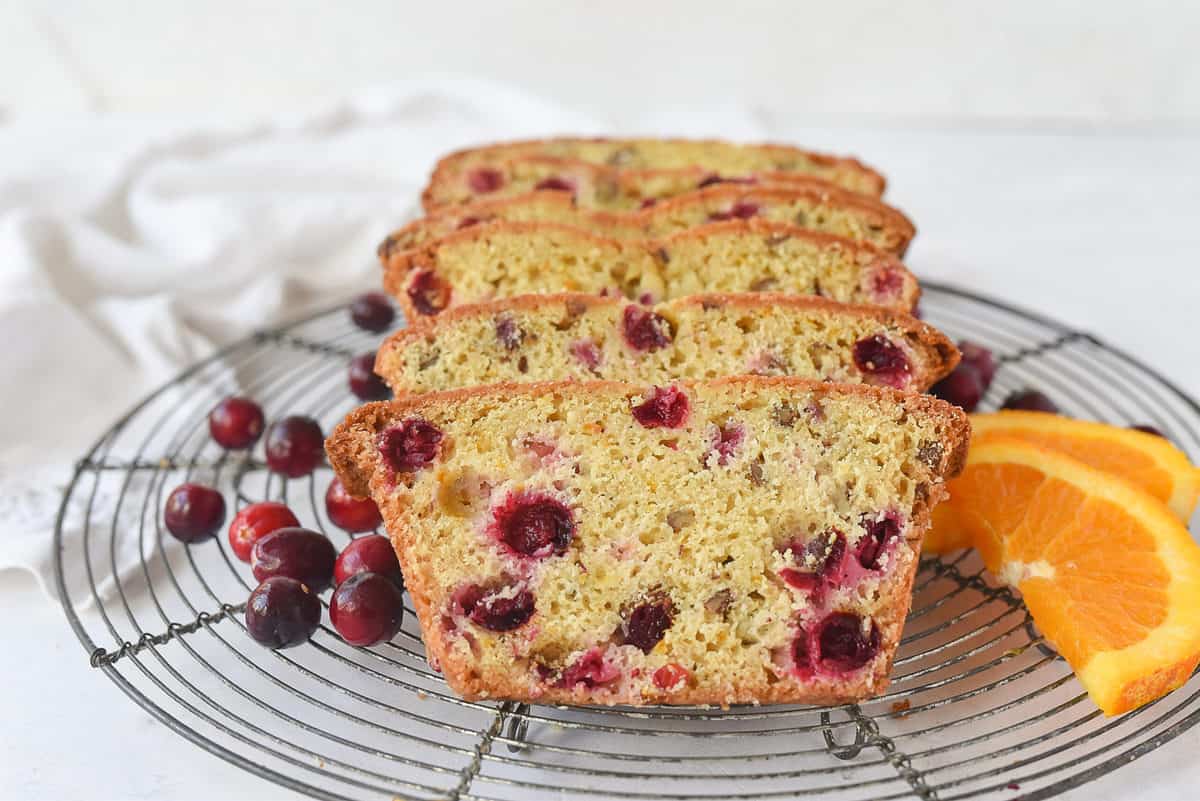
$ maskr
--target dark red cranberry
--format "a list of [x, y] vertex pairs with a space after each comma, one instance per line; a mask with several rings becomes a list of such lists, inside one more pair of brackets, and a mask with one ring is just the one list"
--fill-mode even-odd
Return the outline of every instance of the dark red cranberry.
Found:
[[654, 351], [672, 344], [674, 334], [671, 323], [660, 315], [634, 305], [626, 306], [623, 315], [623, 330], [626, 341], [634, 349], [640, 351]]
[[448, 305], [451, 294], [451, 287], [432, 270], [418, 270], [412, 275], [406, 293], [416, 310], [423, 315], [435, 315]]
[[824, 669], [839, 671], [852, 671], [864, 666], [878, 653], [880, 642], [880, 632], [872, 621], [868, 634], [863, 634], [862, 620], [858, 615], [844, 612], [834, 612], [821, 621], [816, 632], [816, 639], [818, 647], [817, 664]]
[[396, 473], [412, 473], [429, 465], [437, 458], [444, 435], [439, 429], [421, 418], [412, 417], [382, 432], [379, 437], [378, 446], [385, 463]]
[[558, 682], [560, 686], [571, 688], [580, 685], [590, 689], [608, 684], [620, 677], [620, 670], [606, 659], [603, 651], [598, 647], [593, 647], [580, 656], [578, 660], [566, 669]]
[[787, 584], [797, 589], [811, 592], [833, 581], [842, 565], [846, 549], [845, 537], [837, 530], [831, 530], [804, 543], [798, 541], [787, 545], [785, 549], [791, 549], [794, 561], [801, 567], [781, 569], [780, 575]]
[[954, 404], [968, 412], [974, 411], [981, 399], [984, 392], [984, 386], [978, 370], [971, 364], [964, 361], [958, 364], [951, 373], [933, 386], [930, 390], [930, 394]]
[[492, 525], [493, 534], [510, 549], [517, 554], [528, 557], [541, 558], [565, 553], [571, 542], [575, 529], [575, 524], [571, 510], [559, 501], [547, 495], [525, 492], [510, 494], [501, 505], [496, 508]]
[[659, 643], [673, 622], [674, 608], [669, 599], [665, 598], [640, 604], [632, 609], [622, 626], [624, 644], [632, 645], [647, 654]]
[[534, 188], [536, 190], [553, 190], [574, 192], [576, 188], [573, 182], [567, 179], [557, 176], [552, 176], [539, 181]]
[[904, 286], [904, 276], [898, 265], [886, 262], [876, 267], [871, 279], [872, 296], [877, 300], [888, 300], [898, 298]]
[[293, 415], [284, 418], [272, 424], [267, 430], [265, 445], [266, 461], [271, 470], [294, 479], [308, 474], [322, 461], [324, 453], [324, 441], [321, 429], [315, 420], [307, 416]]
[[1058, 413], [1058, 407], [1044, 394], [1035, 390], [1023, 390], [1012, 393], [1002, 404], [1001, 409], [1032, 411], [1050, 413]]
[[517, 589], [510, 586], [487, 588], [480, 585], [469, 585], [455, 593], [454, 603], [458, 611], [480, 627], [497, 632], [510, 631], [523, 625], [531, 618], [535, 611], [535, 598], [532, 592], [526, 589]]
[[369, 292], [356, 297], [350, 306], [350, 312], [353, 322], [359, 327], [365, 330], [377, 333], [386, 330], [393, 322], [395, 315], [394, 309], [387, 296], [379, 292]]
[[632, 415], [638, 423], [647, 428], [678, 428], [686, 423], [690, 410], [690, 404], [686, 395], [676, 386], [669, 387], [655, 387], [649, 397], [642, 403], [632, 408]]
[[351, 360], [348, 373], [348, 381], [350, 389], [356, 396], [365, 401], [385, 400], [391, 395], [389, 388], [374, 371], [375, 352], [359, 354]]
[[796, 669], [802, 676], [812, 674], [812, 657], [809, 632], [801, 628], [794, 639], [792, 645], [792, 656]]
[[341, 529], [353, 533], [372, 531], [383, 522], [376, 503], [371, 498], [356, 498], [349, 493], [339, 478], [334, 477], [327, 489], [325, 496], [325, 508], [330, 520]]
[[456, 230], [462, 230], [477, 225], [483, 221], [480, 217], [469, 215], [460, 219], [456, 227]]
[[900, 522], [893, 514], [888, 514], [877, 520], [862, 522], [867, 532], [857, 547], [857, 557], [861, 566], [869, 570], [876, 570], [880, 568], [879, 558], [889, 545], [900, 537]]
[[856, 365], [863, 373], [889, 386], [900, 388], [907, 383], [910, 371], [909, 360], [901, 348], [880, 333], [860, 340], [853, 346], [853, 358]]
[[268, 501], [250, 504], [239, 511], [231, 523], [228, 532], [228, 541], [237, 558], [244, 562], [249, 562], [253, 545], [261, 538], [281, 528], [300, 526], [299, 520], [287, 506], [281, 503]]
[[518, 349], [524, 340], [525, 333], [510, 316], [504, 315], [495, 320], [495, 331], [497, 339], [506, 350], [511, 351]]
[[230, 396], [218, 403], [209, 414], [209, 428], [212, 438], [224, 448], [233, 450], [249, 448], [258, 440], [264, 430], [265, 420], [261, 407], [248, 397]]
[[339, 585], [352, 576], [361, 573], [375, 573], [387, 577], [399, 586], [403, 588], [403, 577], [395, 551], [387, 538], [380, 535], [370, 535], [352, 540], [342, 551], [334, 564], [334, 581]]
[[167, 498], [164, 509], [164, 521], [167, 528], [176, 539], [186, 543], [195, 543], [212, 537], [221, 527], [225, 518], [225, 502], [221, 493], [211, 487], [196, 483], [185, 483], [175, 488]]
[[657, 669], [652, 676], [653, 683], [660, 690], [670, 690], [685, 685], [690, 679], [690, 671], [677, 663], [668, 663]]
[[987, 348], [964, 340], [958, 345], [962, 356], [960, 364], [968, 364], [977, 370], [984, 392], [991, 384], [997, 368], [992, 352]]
[[734, 425], [722, 426], [718, 428], [710, 444], [711, 451], [717, 454], [718, 465], [725, 466], [737, 452], [745, 438], [745, 430], [743, 426], [735, 424]]
[[745, 220], [752, 218], [757, 215], [760, 209], [759, 205], [751, 202], [739, 201], [733, 204], [728, 210], [715, 212], [710, 213], [708, 217], [709, 221], [723, 221], [737, 219]]
[[315, 594], [301, 582], [282, 576], [267, 578], [250, 594], [245, 615], [247, 631], [256, 642], [273, 649], [287, 648], [302, 644], [310, 638], [320, 623], [321, 605]]
[[639, 209], [647, 209], [652, 207], [656, 205], [659, 199], [652, 197], [647, 197], [642, 200], [639, 205]]
[[602, 360], [602, 354], [598, 347], [593, 341], [587, 339], [574, 342], [570, 347], [571, 354], [583, 364], [588, 369], [593, 372], [596, 372]]
[[1131, 429], [1156, 436], [1165, 438], [1165, 434], [1159, 429], [1153, 426], [1146, 424], [1139, 424], [1130, 426]]
[[330, 620], [344, 641], [352, 645], [365, 647], [390, 640], [401, 630], [404, 610], [402, 590], [392, 581], [379, 573], [366, 572], [353, 575], [338, 585], [330, 600]]
[[467, 184], [473, 192], [481, 194], [490, 193], [500, 189], [504, 183], [504, 176], [499, 170], [489, 167], [480, 167], [470, 171], [467, 175]]
[[259, 539], [251, 549], [251, 568], [256, 579], [262, 581], [272, 576], [287, 576], [303, 583], [315, 592], [320, 592], [331, 586], [337, 553], [329, 539], [319, 532], [297, 527], [287, 527], [275, 531]]

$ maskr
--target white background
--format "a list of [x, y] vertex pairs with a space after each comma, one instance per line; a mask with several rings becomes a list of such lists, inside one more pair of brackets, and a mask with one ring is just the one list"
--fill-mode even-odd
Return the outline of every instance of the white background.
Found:
[[[414, 3], [250, 3], [212, 0], [186, 3], [9, 2], [0, 5], [0, 122], [60, 130], [87, 115], [257, 119], [314, 108], [358, 90], [436, 75], [469, 75], [509, 82], [586, 115], [608, 129], [736, 134], [766, 130], [788, 139], [819, 129], [822, 147], [837, 144], [879, 162], [892, 179], [890, 199], [912, 215], [922, 230], [909, 261], [919, 275], [953, 280], [1053, 314], [1119, 343], [1200, 395], [1200, 370], [1194, 320], [1200, 294], [1195, 262], [1200, 249], [1200, 46], [1200, 4], [1156, 2], [747, 3], [730, 0], [696, 2]], [[24, 571], [0, 572], [0, 607], [6, 639], [0, 651], [0, 708], [5, 716], [0, 754], [0, 797], [75, 798], [264, 798], [286, 794], [203, 753], [150, 720], [87, 664], [61, 613]], [[1200, 740], [1190, 735], [1136, 763], [1141, 782], [1102, 781], [1074, 797], [1131, 797], [1136, 785], [1155, 798], [1177, 797], [1162, 778], [1186, 770]], [[17, 445], [37, 447], [36, 431]]]

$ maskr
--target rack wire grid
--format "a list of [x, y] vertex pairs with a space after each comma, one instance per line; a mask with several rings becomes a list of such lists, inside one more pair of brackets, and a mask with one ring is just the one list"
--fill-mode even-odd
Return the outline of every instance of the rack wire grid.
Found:
[[[1089, 700], [1065, 663], [1040, 636], [1017, 596], [991, 580], [972, 551], [922, 562], [890, 687], [878, 699], [841, 706], [577, 708], [463, 701], [428, 667], [410, 604], [403, 632], [391, 642], [367, 649], [349, 647], [326, 624], [302, 647], [276, 652], [259, 647], [245, 632], [242, 611], [254, 581], [221, 537], [188, 547], [163, 534], [160, 511], [169, 489], [188, 479], [224, 487], [238, 506], [267, 498], [283, 500], [340, 546], [348, 537], [328, 521], [321, 498], [332, 473], [326, 467], [303, 479], [283, 480], [252, 455], [222, 452], [207, 436], [206, 414], [219, 398], [237, 391], [261, 401], [270, 419], [289, 413], [311, 414], [329, 431], [356, 403], [345, 386], [348, 357], [376, 348], [379, 338], [354, 328], [342, 307], [240, 341], [181, 374], [118, 421], [79, 463], [60, 510], [56, 533], [57, 581], [64, 609], [93, 666], [164, 724], [212, 754], [286, 787], [321, 798], [385, 798], [505, 801], [536, 799], [882, 799], [1049, 798], [1121, 767], [1178, 736], [1200, 720], [1200, 679], [1124, 717], [1105, 718]], [[1000, 366], [981, 408], [992, 408], [1011, 391], [1028, 386], [1043, 389], [1070, 415], [1119, 424], [1154, 424], [1195, 460], [1200, 454], [1200, 406], [1163, 377], [1090, 335], [948, 285], [925, 285], [925, 317], [954, 337], [991, 346]]]

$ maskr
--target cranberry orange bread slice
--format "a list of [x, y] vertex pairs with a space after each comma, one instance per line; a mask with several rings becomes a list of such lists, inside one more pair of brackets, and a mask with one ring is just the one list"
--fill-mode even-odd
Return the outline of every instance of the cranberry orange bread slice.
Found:
[[716, 221], [757, 219], [791, 224], [805, 229], [837, 235], [902, 256], [915, 233], [915, 226], [899, 211], [873, 199], [825, 187], [791, 185], [767, 187], [725, 183], [673, 198], [636, 212], [608, 212], [582, 208], [565, 192], [545, 190], [445, 209], [415, 221], [392, 233], [378, 248], [379, 257], [386, 263], [391, 256], [482, 222], [499, 221], [529, 222], [540, 221], [569, 224], [617, 239], [655, 238]]
[[472, 203], [481, 199], [511, 196], [539, 190], [567, 192], [580, 207], [612, 211], [632, 211], [652, 205], [662, 200], [722, 183], [761, 185], [782, 184], [850, 192], [822, 179], [803, 174], [784, 172], [758, 172], [738, 178], [722, 178], [701, 167], [689, 166], [670, 169], [616, 169], [576, 160], [539, 156], [523, 156], [474, 169], [464, 175], [436, 170], [422, 194], [422, 204], [428, 213], [443, 208]]
[[713, 178], [731, 178], [766, 172], [796, 173], [820, 178], [850, 190], [875, 196], [882, 195], [886, 184], [882, 175], [853, 158], [832, 156], [791, 146], [772, 144], [741, 144], [715, 140], [600, 138], [561, 137], [550, 139], [503, 142], [460, 150], [440, 159], [434, 174], [446, 181], [485, 187], [495, 182], [487, 171], [489, 167], [521, 157], [538, 156], [575, 160], [622, 170], [638, 170], [700, 168]]
[[654, 389], [612, 382], [569, 382], [479, 387], [370, 404], [353, 412], [326, 442], [331, 463], [351, 493], [369, 493], [380, 507], [403, 568], [430, 660], [463, 697], [578, 704], [849, 702], [883, 690], [907, 610], [923, 534], [945, 478], [958, 472], [964, 459], [970, 424], [961, 410], [927, 395], [787, 378], [742, 376]]
[[449, 307], [520, 295], [568, 291], [622, 296], [648, 303], [703, 291], [740, 292], [771, 291], [820, 296], [841, 302], [855, 302], [911, 311], [920, 294], [916, 280], [895, 257], [856, 243], [778, 223], [732, 221], [680, 232], [659, 240], [618, 240], [558, 222], [495, 223], [473, 227], [388, 258], [383, 286], [400, 301], [410, 320], [437, 314]]
[[621, 299], [570, 294], [531, 295], [457, 308], [396, 332], [378, 351], [375, 370], [398, 396], [494, 383], [600, 379], [660, 385], [683, 379], [701, 379], [741, 374], [778, 375], [889, 386], [923, 392], [950, 372], [959, 359], [957, 348], [941, 332], [908, 315], [874, 307], [843, 305], [826, 300], [768, 293], [694, 295], [648, 307]]

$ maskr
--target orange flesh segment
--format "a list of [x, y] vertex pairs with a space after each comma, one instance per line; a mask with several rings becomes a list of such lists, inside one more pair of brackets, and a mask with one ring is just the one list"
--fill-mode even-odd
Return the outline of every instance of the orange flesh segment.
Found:
[[1095, 702], [1107, 714], [1119, 714], [1161, 696], [1186, 681], [1200, 659], [1200, 551], [1184, 527], [1157, 499], [1130, 485], [1061, 454], [1019, 440], [990, 436], [974, 446], [964, 474], [950, 484], [957, 520], [980, 551], [989, 570], [1020, 590], [1037, 626], [1070, 664]]

